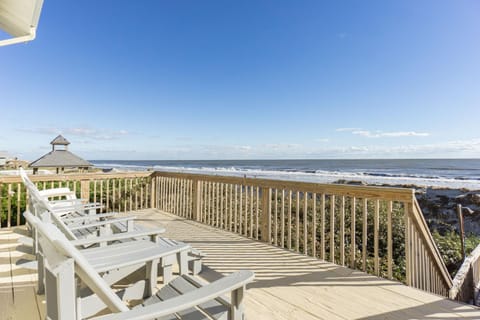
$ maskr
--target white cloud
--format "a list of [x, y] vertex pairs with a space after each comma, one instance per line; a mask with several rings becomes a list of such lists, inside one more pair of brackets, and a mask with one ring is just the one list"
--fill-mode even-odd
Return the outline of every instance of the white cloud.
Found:
[[361, 128], [352, 128], [349, 127], [345, 128], [339, 128], [335, 129], [335, 131], [340, 132], [345, 132], [352, 131], [361, 130]]
[[431, 135], [429, 134], [431, 133], [421, 132], [408, 131], [406, 132], [388, 132], [380, 133], [380, 136], [391, 137], [396, 137], [415, 136], [421, 136], [423, 137]]
[[430, 133], [425, 132], [407, 131], [402, 131], [384, 132], [379, 130], [375, 131], [365, 130], [361, 128], [338, 128], [334, 131], [341, 132], [351, 132], [352, 134], [361, 136], [369, 138], [395, 137], [423, 137], [430, 136]]
[[82, 137], [87, 139], [98, 140], [113, 140], [118, 139], [122, 136], [128, 135], [129, 131], [123, 129], [119, 130], [110, 130], [88, 127], [66, 127], [62, 128], [46, 127], [42, 127], [38, 128], [20, 129], [20, 131], [33, 133], [37, 134], [54, 135], [62, 134], [68, 139], [69, 136]]
[[330, 141], [330, 139], [326, 138], [319, 138], [314, 140], [317, 142], [324, 143], [326, 143]]

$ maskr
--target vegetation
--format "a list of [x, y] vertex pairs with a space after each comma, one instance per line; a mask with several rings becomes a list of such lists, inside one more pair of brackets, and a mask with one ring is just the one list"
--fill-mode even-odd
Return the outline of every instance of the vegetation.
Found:
[[[432, 234], [435, 241], [445, 263], [450, 273], [453, 277], [463, 262], [462, 257], [462, 252], [460, 235], [454, 231], [450, 231], [446, 232], [442, 235], [436, 229]], [[466, 253], [467, 257], [480, 243], [480, 237], [472, 234], [466, 236], [465, 243]]]

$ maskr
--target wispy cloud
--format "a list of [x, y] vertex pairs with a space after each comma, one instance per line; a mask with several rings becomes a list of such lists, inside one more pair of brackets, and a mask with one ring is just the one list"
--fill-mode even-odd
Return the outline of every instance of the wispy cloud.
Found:
[[318, 138], [314, 140], [315, 142], [326, 143], [330, 141], [330, 139], [326, 138]]
[[66, 127], [62, 128], [46, 127], [41, 127], [37, 128], [19, 129], [20, 131], [38, 134], [51, 135], [56, 135], [60, 134], [65, 135], [68, 140], [68, 136], [82, 137], [84, 138], [98, 140], [112, 140], [119, 139], [120, 137], [128, 135], [129, 131], [124, 129], [118, 130], [110, 130], [88, 127]]
[[352, 134], [361, 136], [369, 138], [395, 137], [423, 137], [430, 136], [430, 133], [425, 132], [407, 131], [394, 131], [390, 132], [378, 131], [380, 130], [375, 131], [365, 130], [361, 128], [338, 128], [334, 131], [341, 132], [351, 132]]
[[351, 131], [362, 130], [361, 128], [354, 128], [349, 127], [345, 128], [339, 128], [335, 129], [335, 131], [340, 132], [347, 132]]
[[423, 137], [428, 136], [431, 134], [424, 132], [407, 131], [387, 132], [377, 131], [373, 132], [366, 130], [356, 130], [351, 132], [353, 133], [351, 134], [363, 136], [369, 138], [393, 137]]

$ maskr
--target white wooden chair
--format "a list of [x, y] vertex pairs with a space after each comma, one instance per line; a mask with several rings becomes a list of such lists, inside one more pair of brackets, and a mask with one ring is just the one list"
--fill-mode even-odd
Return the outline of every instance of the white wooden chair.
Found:
[[[159, 234], [163, 233], [165, 229], [149, 229], [144, 231], [116, 234], [87, 239], [78, 240], [75, 238], [68, 238], [72, 235], [68, 233], [62, 233], [61, 229], [49, 222], [49, 215], [47, 211], [40, 215], [44, 220], [40, 219], [27, 210], [23, 215], [30, 225], [38, 232], [38, 221], [42, 221], [42, 223], [51, 225], [63, 234], [63, 235], [70, 243], [78, 248], [96, 268], [97, 272], [104, 273], [103, 277], [107, 283], [111, 284], [115, 283], [144, 266], [145, 262], [149, 262], [156, 259], [154, 266], [155, 270], [160, 270], [163, 276], [163, 281], [167, 282], [171, 280], [173, 276], [173, 265], [178, 262], [179, 264], [179, 274], [187, 273], [187, 254], [191, 249], [190, 245], [180, 242], [170, 243], [166, 243], [164, 239], [159, 237]], [[40, 244], [36, 257], [38, 262], [38, 293], [44, 293], [44, 251]], [[128, 267], [118, 270], [119, 261], [127, 262]], [[84, 247], [95, 244], [100, 245], [93, 247]], [[137, 264], [130, 264], [131, 261], [137, 261]], [[133, 252], [136, 257], [131, 257]], [[155, 271], [148, 271], [151, 273]]]
[[[75, 193], [68, 188], [64, 187], [58, 188], [52, 188], [43, 190], [39, 190], [35, 184], [30, 179], [23, 168], [19, 168], [19, 173], [23, 183], [29, 192], [35, 192], [46, 201], [48, 202], [52, 209], [58, 214], [62, 216], [74, 212], [84, 215], [87, 214], [94, 214], [98, 211], [96, 210], [104, 208], [100, 203], [90, 203], [84, 199], [77, 199]], [[53, 198], [62, 198], [59, 200], [50, 200]]]
[[[124, 289], [115, 292], [86, 257], [84, 251], [80, 251], [53, 225], [43, 222], [31, 215], [32, 222], [39, 231], [41, 246], [45, 256], [47, 319], [57, 320], [72, 319], [78, 320], [87, 318], [92, 319], [145, 319], [180, 319], [184, 318], [193, 319], [244, 319], [243, 304], [246, 284], [253, 280], [254, 274], [249, 271], [241, 271], [230, 275], [204, 286], [191, 277], [185, 276], [177, 278], [153, 294], [152, 287], [148, 285], [148, 281], [142, 280]], [[78, 288], [78, 281], [86, 285], [93, 294], [84, 296]], [[132, 309], [127, 306], [126, 302], [146, 298], [143, 303]], [[112, 314], [102, 316], [94, 316], [103, 309]], [[132, 247], [131, 263], [135, 263], [135, 252]], [[125, 267], [126, 262], [119, 262], [118, 267]], [[231, 294], [225, 298], [224, 294]]]

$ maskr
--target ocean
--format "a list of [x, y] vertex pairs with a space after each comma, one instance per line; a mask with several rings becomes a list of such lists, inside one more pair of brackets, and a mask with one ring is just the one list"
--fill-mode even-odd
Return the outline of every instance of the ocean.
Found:
[[104, 169], [127, 170], [150, 170], [237, 176], [325, 183], [337, 182], [338, 180], [359, 181], [371, 184], [409, 185], [456, 188], [464, 188], [474, 190], [480, 190], [480, 159], [366, 159], [364, 160], [183, 160], [179, 161], [167, 160], [90, 160], [96, 167]]

